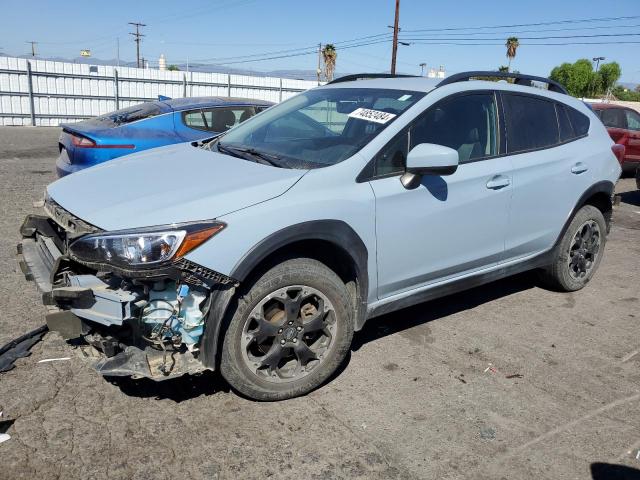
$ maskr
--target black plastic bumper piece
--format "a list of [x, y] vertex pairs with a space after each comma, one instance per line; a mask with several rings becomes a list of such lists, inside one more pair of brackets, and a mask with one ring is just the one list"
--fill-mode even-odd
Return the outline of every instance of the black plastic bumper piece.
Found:
[[0, 348], [0, 372], [10, 371], [14, 366], [14, 362], [19, 358], [28, 357], [31, 353], [30, 348], [42, 338], [47, 331], [47, 326], [44, 325], [11, 341]]
[[46, 314], [46, 323], [50, 331], [58, 332], [64, 339], [74, 339], [78, 338], [82, 335], [88, 333], [89, 329], [85, 326], [80, 318], [70, 311], [59, 310]]

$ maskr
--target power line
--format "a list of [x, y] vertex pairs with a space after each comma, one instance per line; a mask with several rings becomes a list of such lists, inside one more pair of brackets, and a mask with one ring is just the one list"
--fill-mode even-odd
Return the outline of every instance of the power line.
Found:
[[501, 25], [485, 26], [459, 27], [432, 29], [423, 29], [405, 30], [406, 33], [449, 31], [471, 30], [484, 29], [490, 29], [507, 28], [551, 25], [570, 24], [582, 23], [601, 22], [605, 22], [621, 20], [638, 19], [640, 15], [636, 16], [605, 17], [584, 19], [565, 20], [546, 22], [542, 22], [522, 24]]
[[[549, 42], [541, 43], [520, 43], [520, 46], [552, 46], [575, 45], [631, 45], [640, 44], [640, 41], [606, 41], [602, 42], [559, 42], [547, 43]], [[471, 46], [504, 46], [504, 43], [479, 43], [447, 41], [426, 41], [425, 42], [417, 41], [412, 43], [422, 45], [448, 45]]]
[[[553, 36], [523, 37], [519, 37], [519, 40], [544, 40], [563, 39], [586, 38], [609, 37], [617, 37], [640, 36], [640, 33], [628, 33], [624, 34], [605, 34], [583, 35]], [[483, 41], [494, 41], [503, 40], [503, 38], [457, 38], [454, 40]], [[432, 40], [436, 41], [439, 40], [443, 40], [442, 38], [416, 37], [407, 38], [403, 37], [402, 40], [409, 41]]]
[[131, 25], [135, 26], [136, 32], [134, 33], [130, 32], [130, 35], [132, 35], [136, 38], [134, 40], [136, 43], [136, 49], [137, 67], [140, 68], [141, 66], [140, 59], [141, 61], [140, 52], [140, 47], [141, 37], [145, 36], [139, 32], [140, 27], [144, 27], [147, 25], [137, 22], [127, 22]]
[[[526, 33], [553, 32], [578, 31], [582, 30], [607, 29], [614, 28], [610, 25], [595, 25], [597, 26], [592, 26], [573, 28], [540, 29], [526, 30], [520, 30], [514, 31], [512, 30], [504, 32], [491, 32], [496, 34], [503, 33], [506, 35], [510, 35]], [[465, 35], [483, 35], [488, 32], [464, 32], [462, 33], [443, 33], [441, 34], [435, 33], [435, 35], [446, 37]], [[635, 24], [633, 25], [616, 25], [615, 29], [626, 28], [635, 28], [640, 27], [640, 24]]]

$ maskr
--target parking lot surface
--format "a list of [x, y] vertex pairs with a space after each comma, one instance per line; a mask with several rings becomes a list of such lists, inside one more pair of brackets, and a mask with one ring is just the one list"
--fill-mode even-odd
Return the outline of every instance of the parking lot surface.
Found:
[[[616, 464], [640, 469], [640, 237], [640, 195], [632, 179], [622, 179], [617, 188], [622, 197], [599, 272], [587, 288], [574, 294], [556, 293], [537, 287], [534, 275], [521, 275], [372, 320], [355, 338], [349, 361], [333, 381], [305, 397], [278, 403], [257, 403], [239, 397], [214, 373], [161, 382], [122, 380], [112, 384], [90, 369], [57, 334], [47, 334], [13, 370], [0, 375], [0, 409], [13, 423], [7, 431], [12, 438], [0, 445], [1, 477], [9, 479], [89, 478], [142, 479], [154, 478], [227, 479], [281, 478], [318, 479], [349, 478], [597, 479], [611, 478]], [[34, 285], [26, 283], [15, 262], [15, 246], [19, 239], [18, 229], [25, 214], [38, 211], [33, 204], [42, 198], [44, 187], [52, 180], [59, 128], [0, 128], [0, 299], [0, 345], [44, 323], [44, 312]], [[72, 357], [67, 361], [36, 363], [44, 358]]]

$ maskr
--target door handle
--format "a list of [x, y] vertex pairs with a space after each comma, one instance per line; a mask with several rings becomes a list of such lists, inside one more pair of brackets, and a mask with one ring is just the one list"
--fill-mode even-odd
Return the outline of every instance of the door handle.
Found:
[[496, 175], [489, 180], [486, 184], [487, 189], [498, 190], [504, 188], [510, 185], [510, 180], [508, 177], [501, 175]]
[[571, 169], [571, 173], [576, 174], [580, 174], [585, 172], [588, 170], [588, 166], [581, 162], [579, 162], [574, 165], [573, 165]]

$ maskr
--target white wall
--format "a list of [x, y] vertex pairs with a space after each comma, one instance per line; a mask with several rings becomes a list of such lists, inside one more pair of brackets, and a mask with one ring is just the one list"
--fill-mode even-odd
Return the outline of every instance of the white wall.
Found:
[[[119, 107], [123, 108], [143, 101], [154, 100], [160, 95], [174, 98], [183, 97], [185, 76], [187, 83], [187, 96], [229, 96], [251, 98], [278, 102], [317, 85], [315, 81], [300, 80], [200, 72], [164, 71], [126, 67], [98, 66], [41, 60], [30, 60], [32, 73], [33, 97], [36, 125], [52, 126], [110, 112], [116, 109], [114, 76], [117, 69], [119, 80]], [[0, 125], [31, 125], [30, 105], [26, 59], [0, 56]]]

